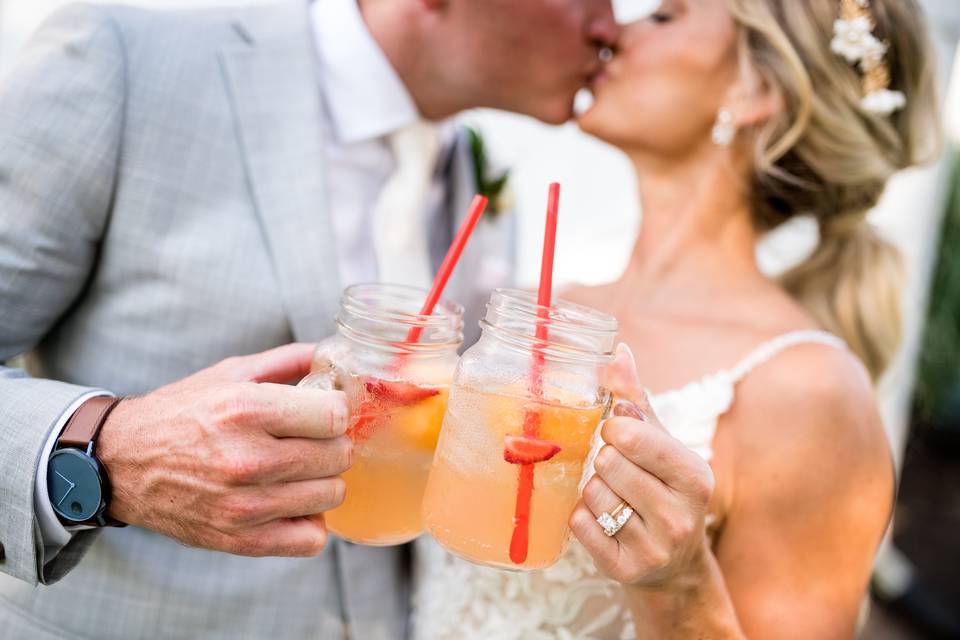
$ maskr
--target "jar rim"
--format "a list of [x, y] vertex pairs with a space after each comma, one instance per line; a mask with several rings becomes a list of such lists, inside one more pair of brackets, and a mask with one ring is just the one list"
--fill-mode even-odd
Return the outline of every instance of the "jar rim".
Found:
[[[484, 331], [496, 336], [504, 343], [524, 353], [536, 352], [549, 360], [574, 362], [578, 361], [605, 362], [612, 357], [615, 338], [618, 330], [616, 317], [588, 307], [556, 298], [549, 307], [538, 304], [535, 293], [513, 289], [496, 289], [487, 306], [487, 314], [480, 324]], [[545, 339], [539, 335], [539, 326], [544, 326], [547, 330]]]
[[[463, 339], [462, 335], [464, 307], [457, 302], [444, 298], [438, 301], [431, 315], [421, 314], [420, 310], [428, 294], [427, 290], [415, 286], [387, 283], [359, 283], [347, 287], [341, 296], [338, 323], [341, 331], [355, 340], [369, 345], [398, 352], [426, 354], [437, 350], [459, 347]], [[416, 342], [407, 342], [402, 336], [406, 334], [402, 332], [393, 339], [385, 339], [381, 332], [386, 327], [404, 327], [408, 330], [419, 329], [422, 337]]]
[[[341, 307], [357, 315], [371, 319], [394, 321], [414, 327], [418, 326], [426, 328], [447, 326], [451, 319], [462, 319], [464, 307], [451, 299], [441, 298], [435, 307], [432, 315], [421, 314], [419, 311], [429, 292], [419, 287], [388, 283], [359, 283], [347, 287], [341, 297]], [[369, 299], [376, 295], [388, 297], [398, 302], [409, 302], [416, 311], [406, 311], [402, 309], [370, 304]]]
[[496, 308], [500, 311], [507, 311], [512, 315], [517, 315], [534, 320], [546, 318], [548, 325], [552, 327], [582, 332], [594, 333], [598, 335], [615, 335], [618, 330], [618, 321], [614, 316], [586, 306], [561, 299], [554, 299], [549, 307], [538, 304], [536, 292], [515, 289], [499, 288], [494, 290], [488, 305]]

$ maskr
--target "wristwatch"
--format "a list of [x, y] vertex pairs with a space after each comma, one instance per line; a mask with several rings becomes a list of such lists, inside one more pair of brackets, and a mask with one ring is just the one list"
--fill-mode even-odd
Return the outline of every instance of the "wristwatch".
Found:
[[49, 459], [47, 472], [48, 492], [53, 509], [64, 525], [127, 526], [106, 515], [111, 495], [109, 479], [105, 468], [95, 455], [96, 439], [102, 426], [121, 399], [110, 397], [97, 397], [84, 402], [68, 421], [57, 441], [56, 446]]

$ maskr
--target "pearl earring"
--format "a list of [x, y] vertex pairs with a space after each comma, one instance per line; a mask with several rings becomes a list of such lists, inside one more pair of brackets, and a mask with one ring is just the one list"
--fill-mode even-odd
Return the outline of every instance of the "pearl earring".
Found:
[[711, 133], [711, 137], [714, 144], [722, 147], [726, 147], [730, 146], [736, 137], [737, 129], [733, 120], [733, 115], [728, 109], [724, 108], [719, 111], [717, 119]]

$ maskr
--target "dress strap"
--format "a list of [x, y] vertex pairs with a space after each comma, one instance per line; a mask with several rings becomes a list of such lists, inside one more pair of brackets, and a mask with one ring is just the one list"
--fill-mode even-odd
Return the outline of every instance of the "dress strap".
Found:
[[802, 344], [820, 344], [846, 350], [847, 346], [843, 340], [836, 336], [825, 331], [813, 330], [801, 330], [778, 336], [762, 344], [755, 349], [735, 366], [727, 372], [728, 379], [735, 384], [742, 380], [745, 376], [758, 366], [766, 362], [783, 351], [791, 347]]

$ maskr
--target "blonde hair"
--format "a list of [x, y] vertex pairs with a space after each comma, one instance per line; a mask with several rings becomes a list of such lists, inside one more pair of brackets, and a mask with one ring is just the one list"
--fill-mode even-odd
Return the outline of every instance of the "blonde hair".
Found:
[[733, 16], [741, 24], [740, 57], [770, 91], [776, 92], [784, 108], [778, 115], [756, 127], [754, 169], [749, 194], [756, 227], [765, 232], [800, 214], [814, 217], [820, 229], [820, 241], [811, 257], [782, 276], [782, 285], [811, 312], [824, 327], [843, 338], [864, 363], [876, 381], [897, 353], [901, 335], [899, 291], [904, 278], [899, 252], [866, 222], [866, 213], [876, 205], [890, 177], [897, 171], [935, 158], [939, 151], [940, 134], [932, 55], [926, 43], [926, 27], [916, 0], [873, 0], [871, 4], [876, 23], [875, 35], [890, 45], [886, 58], [891, 73], [892, 87], [907, 96], [906, 108], [887, 117], [865, 111], [860, 104], [863, 94], [860, 71], [830, 50], [834, 22], [840, 15], [840, 0], [728, 0]]

